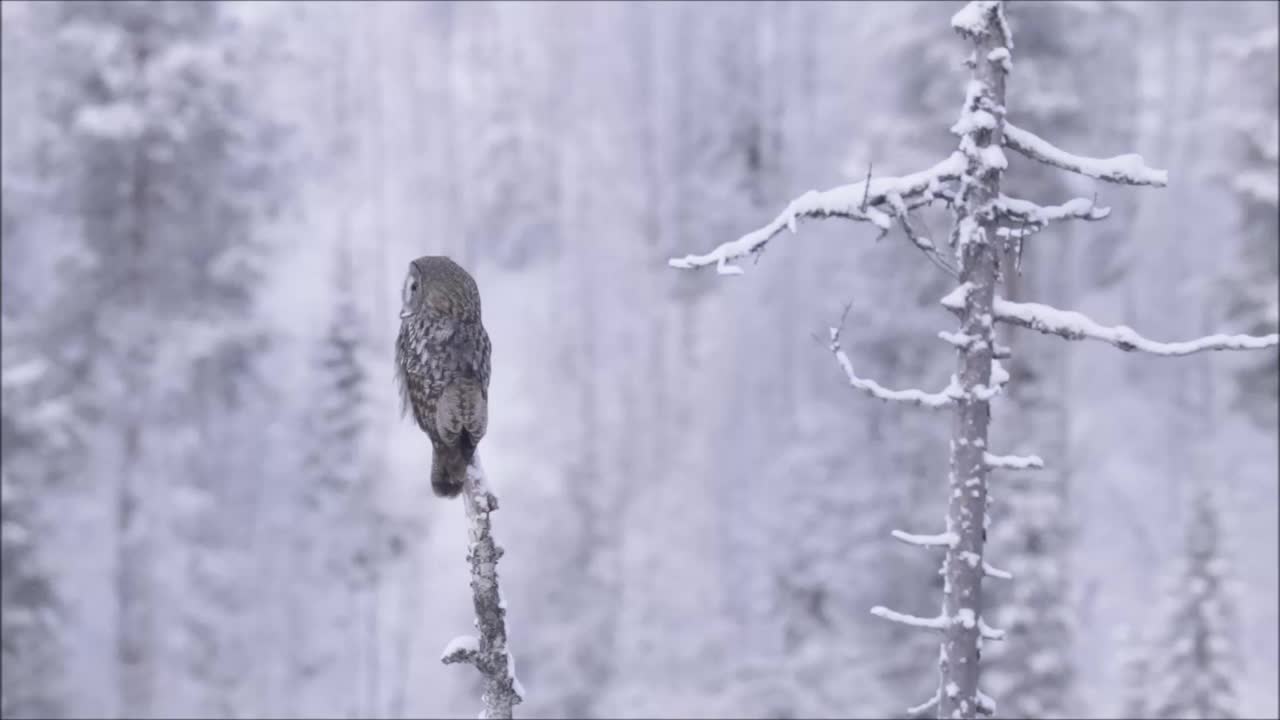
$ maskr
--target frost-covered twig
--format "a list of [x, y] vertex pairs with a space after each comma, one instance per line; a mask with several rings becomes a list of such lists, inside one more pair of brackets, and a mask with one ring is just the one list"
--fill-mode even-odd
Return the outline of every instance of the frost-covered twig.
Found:
[[984, 464], [990, 469], [1012, 469], [1016, 470], [1039, 469], [1044, 468], [1044, 462], [1039, 456], [1033, 455], [1029, 456], [997, 455], [985, 452], [983, 456]]
[[[1073, 340], [1092, 339], [1108, 343], [1126, 351], [1136, 350], [1165, 357], [1182, 356], [1204, 351], [1264, 349], [1277, 346], [1280, 341], [1280, 335], [1274, 334], [1262, 336], [1216, 334], [1188, 341], [1165, 343], [1149, 340], [1127, 326], [1108, 327], [1101, 325], [1082, 313], [1062, 310], [1044, 304], [1012, 302], [996, 297], [993, 306], [993, 313], [996, 320]], [[953, 292], [941, 301], [945, 307], [957, 312], [963, 305], [962, 295]]]
[[937, 616], [930, 618], [924, 618], [896, 612], [882, 606], [875, 606], [869, 611], [874, 615], [890, 621], [918, 628], [937, 630], [944, 630], [949, 623], [947, 616]]
[[492, 538], [490, 514], [498, 509], [497, 497], [489, 491], [478, 455], [468, 469], [463, 495], [470, 526], [470, 539], [467, 559], [471, 566], [471, 588], [479, 638], [464, 636], [451, 641], [442, 654], [442, 663], [468, 663], [474, 665], [484, 677], [482, 718], [512, 718], [512, 707], [522, 701], [524, 692], [515, 673], [514, 659], [508, 649], [505, 616], [506, 610], [498, 580], [497, 563], [504, 553]]
[[986, 624], [985, 619], [980, 617], [978, 620], [978, 627], [980, 635], [983, 639], [998, 640], [1003, 640], [1005, 637], [1005, 631], [994, 628]]
[[888, 204], [888, 194], [896, 194], [908, 208], [926, 204], [932, 200], [943, 182], [957, 179], [964, 168], [964, 156], [954, 153], [946, 159], [926, 170], [899, 177], [883, 177], [822, 191], [810, 191], [793, 201], [770, 223], [733, 241], [724, 243], [705, 255], [689, 255], [668, 260], [668, 264], [674, 268], [688, 269], [715, 264], [720, 274], [741, 274], [742, 270], [730, 262], [762, 249], [769, 241], [785, 229], [795, 231], [797, 220], [810, 218], [839, 217], [860, 221], [870, 221], [886, 232], [891, 226], [891, 209]]
[[913, 716], [921, 714], [937, 705], [940, 700], [940, 694], [936, 692], [929, 700], [917, 705], [906, 709], [906, 714]]
[[1030, 158], [1048, 165], [1087, 176], [1115, 183], [1134, 185], [1166, 186], [1168, 181], [1168, 171], [1149, 168], [1139, 154], [1128, 154], [1107, 158], [1093, 158], [1074, 155], [1058, 148], [1051, 143], [1026, 130], [1017, 127], [1007, 121], [1004, 125], [1004, 145]]
[[904, 402], [930, 408], [944, 408], [953, 404], [961, 390], [952, 377], [952, 383], [942, 391], [935, 393], [928, 393], [918, 389], [894, 390], [885, 388], [874, 380], [861, 378], [856, 375], [848, 357], [842, 349], [839, 340], [839, 328], [829, 328], [830, 334], [830, 342], [829, 347], [846, 376], [851, 386], [881, 400]]
[[991, 565], [984, 559], [982, 562], [983, 571], [985, 576], [1000, 579], [1008, 580], [1013, 578], [1013, 576], [1010, 572], [1003, 570]]
[[1110, 208], [1097, 206], [1094, 200], [1078, 197], [1060, 205], [1048, 206], [1041, 206], [1033, 202], [1007, 196], [1002, 194], [996, 202], [997, 213], [1009, 220], [1038, 224], [1067, 219], [1078, 219], [1094, 221], [1103, 219], [1110, 215]]
[[989, 716], [995, 715], [997, 709], [997, 705], [995, 700], [980, 690], [976, 690], [977, 708], [980, 713]]
[[948, 532], [932, 535], [922, 535], [907, 533], [896, 529], [891, 531], [892, 537], [907, 544], [922, 547], [953, 547], [958, 540], [956, 533]]
[[958, 277], [958, 272], [939, 252], [932, 240], [919, 234], [913, 226], [909, 216], [910, 210], [900, 195], [891, 192], [887, 197], [889, 206], [893, 214], [899, 221], [909, 241], [924, 253], [926, 257], [938, 267], [952, 277]]

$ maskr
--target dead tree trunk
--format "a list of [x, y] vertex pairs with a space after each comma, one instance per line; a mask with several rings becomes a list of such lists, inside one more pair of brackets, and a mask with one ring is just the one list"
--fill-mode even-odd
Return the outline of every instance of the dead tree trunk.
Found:
[[[1280, 336], [1213, 335], [1186, 342], [1165, 343], [1149, 340], [1126, 326], [1106, 327], [1083, 315], [1036, 303], [1007, 301], [994, 294], [1002, 270], [997, 259], [1007, 255], [1016, 267], [1024, 240], [1055, 222], [1072, 219], [1095, 221], [1107, 217], [1111, 211], [1081, 197], [1056, 206], [1042, 206], [1000, 193], [1006, 148], [1047, 165], [1116, 184], [1166, 186], [1168, 173], [1148, 167], [1138, 154], [1101, 159], [1076, 156], [1006, 121], [1005, 80], [1012, 67], [1012, 42], [1000, 0], [973, 0], [952, 17], [952, 27], [973, 45], [967, 63], [972, 72], [960, 118], [950, 130], [960, 138], [958, 151], [929, 169], [899, 177], [875, 178], [821, 192], [811, 191], [793, 201], [771, 223], [707, 253], [670, 259], [670, 266], [689, 269], [714, 264], [720, 274], [742, 274], [734, 259], [757, 254], [786, 229], [794, 233], [800, 219], [838, 217], [875, 224], [884, 236], [897, 221], [909, 241], [939, 267], [961, 281], [940, 303], [960, 317], [960, 331], [938, 333], [959, 352], [958, 367], [946, 389], [931, 393], [916, 389], [892, 390], [855, 374], [851, 360], [841, 348], [839, 327], [830, 329], [830, 348], [851, 387], [879, 399], [954, 411], [946, 532], [926, 536], [893, 531], [894, 538], [921, 547], [945, 548], [943, 609], [939, 616], [923, 619], [876, 606], [871, 613], [896, 622], [941, 632], [940, 685], [933, 698], [909, 711], [914, 714], [936, 706], [939, 718], [968, 718], [995, 712], [995, 702], [978, 690], [981, 642], [1004, 634], [986, 625], [981, 615], [981, 585], [984, 577], [1011, 579], [1011, 575], [990, 565], [983, 557], [987, 525], [987, 473], [994, 469], [1039, 469], [1044, 463], [1038, 456], [1002, 456], [987, 451], [990, 402], [1010, 378], [997, 361], [1011, 353], [994, 342], [993, 324], [1001, 322], [1074, 340], [1089, 339], [1165, 357], [1217, 350], [1244, 350], [1276, 347]], [[953, 268], [931, 239], [919, 235], [909, 213], [938, 199], [951, 204], [955, 218], [950, 237], [960, 268]]]
[[976, 709], [995, 711], [978, 691], [978, 664], [981, 642], [981, 602], [982, 566], [987, 525], [987, 447], [994, 350], [992, 303], [996, 284], [997, 226], [995, 207], [1006, 162], [1001, 149], [1009, 39], [1001, 5], [996, 2], [974, 3], [953, 19], [953, 27], [973, 43], [970, 83], [961, 117], [953, 131], [960, 135], [960, 148], [967, 158], [955, 207], [953, 237], [960, 260], [960, 277], [963, 299], [957, 369], [961, 390], [955, 406], [950, 456], [949, 495], [946, 529], [956, 540], [947, 548], [943, 566], [944, 582], [943, 617], [948, 618], [940, 658], [939, 717], [972, 717]]
[[498, 509], [498, 500], [488, 489], [478, 456], [468, 469], [464, 500], [470, 525], [470, 539], [467, 559], [471, 566], [471, 584], [478, 636], [461, 636], [452, 640], [442, 653], [442, 662], [447, 664], [462, 662], [473, 664], [484, 676], [483, 708], [481, 718], [510, 719], [514, 705], [522, 701], [524, 692], [515, 673], [514, 659], [508, 649], [505, 619], [505, 606], [498, 581], [497, 564], [504, 551], [492, 538], [490, 514]]

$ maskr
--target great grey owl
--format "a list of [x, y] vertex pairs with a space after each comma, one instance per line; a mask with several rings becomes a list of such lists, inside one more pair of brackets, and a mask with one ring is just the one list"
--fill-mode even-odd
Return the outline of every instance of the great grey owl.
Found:
[[466, 470], [487, 427], [487, 394], [490, 375], [490, 341], [482, 323], [480, 294], [472, 275], [446, 256], [424, 256], [412, 261], [402, 291], [401, 325], [396, 345], [397, 378], [402, 402], [402, 415], [411, 407], [417, 424], [428, 435], [433, 447], [431, 482], [436, 496], [455, 497], [463, 490]]

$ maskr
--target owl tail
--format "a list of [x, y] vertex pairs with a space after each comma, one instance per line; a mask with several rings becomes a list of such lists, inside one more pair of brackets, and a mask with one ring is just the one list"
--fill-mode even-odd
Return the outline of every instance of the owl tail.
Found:
[[431, 477], [431, 482], [434, 493], [439, 497], [452, 498], [460, 494], [463, 489], [465, 483], [468, 460], [460, 448], [435, 446], [433, 450]]

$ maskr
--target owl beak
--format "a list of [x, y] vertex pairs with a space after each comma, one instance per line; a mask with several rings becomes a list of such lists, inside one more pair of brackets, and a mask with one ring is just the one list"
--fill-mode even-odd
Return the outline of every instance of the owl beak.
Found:
[[414, 314], [411, 310], [404, 309], [406, 310], [402, 310], [399, 316], [402, 319], [408, 318]]

